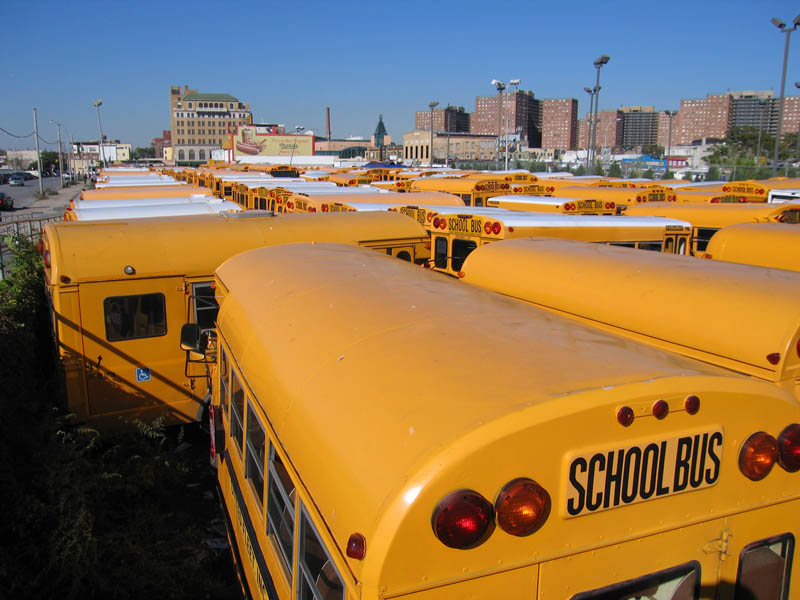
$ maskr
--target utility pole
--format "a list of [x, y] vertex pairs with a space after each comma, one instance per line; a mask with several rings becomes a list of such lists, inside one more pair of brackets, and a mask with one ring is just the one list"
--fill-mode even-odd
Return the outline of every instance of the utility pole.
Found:
[[56, 124], [58, 133], [58, 149], [59, 171], [59, 175], [62, 189], [64, 186], [63, 168], [62, 153], [61, 124], [53, 120], [50, 121], [55, 124]]
[[37, 114], [37, 110], [34, 106], [33, 110], [34, 128], [35, 143], [37, 156], [37, 160], [39, 180], [39, 191], [40, 197], [44, 195], [43, 185], [42, 180], [43, 176], [40, 150], [39, 141], [38, 125]]

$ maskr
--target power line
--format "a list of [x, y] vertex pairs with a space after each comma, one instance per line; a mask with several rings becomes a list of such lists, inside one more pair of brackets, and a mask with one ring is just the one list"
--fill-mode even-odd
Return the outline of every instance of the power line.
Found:
[[8, 135], [18, 139], [23, 139], [28, 138], [34, 135], [34, 132], [32, 132], [27, 135], [23, 136], [19, 136], [12, 133], [0, 127], [0, 130]]
[[40, 141], [41, 141], [44, 143], [51, 145], [55, 145], [57, 143], [46, 140], [40, 136], [38, 136]]

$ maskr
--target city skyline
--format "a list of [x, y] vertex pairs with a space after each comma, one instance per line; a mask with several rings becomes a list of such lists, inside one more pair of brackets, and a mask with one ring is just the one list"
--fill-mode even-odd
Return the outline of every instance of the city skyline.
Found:
[[[229, 25], [221, 26], [219, 4], [199, 3], [188, 9], [145, 1], [132, 8], [88, 1], [77, 12], [50, 0], [33, 6], [13, 0], [0, 6], [0, 16], [20, 26], [8, 28], [6, 48], [21, 48], [18, 62], [6, 61], [0, 127], [21, 136], [33, 130], [31, 107], [38, 108], [40, 136], [51, 142], [56, 136], [50, 118], [65, 125], [64, 138], [97, 139], [97, 117], [92, 101], [101, 96], [104, 135], [144, 147], [169, 126], [168, 86], [183, 85], [210, 92], [228, 92], [249, 103], [255, 120], [302, 126], [324, 136], [325, 106], [331, 106], [333, 137], [369, 136], [380, 112], [390, 134], [397, 139], [414, 128], [414, 112], [424, 109], [431, 100], [472, 109], [475, 97], [493, 95], [492, 79], [521, 78], [521, 89], [533, 91], [536, 98], [576, 98], [579, 116], [589, 111], [584, 87], [594, 85], [593, 60], [602, 53], [612, 57], [601, 73], [600, 111], [627, 105], [653, 105], [658, 110], [679, 110], [681, 99], [742, 90], [772, 90], [778, 96], [784, 37], [769, 21], [776, 16], [790, 23], [798, 10], [787, 2], [750, 3], [713, 1], [701, 4], [674, 3], [655, 20], [649, 8], [628, 2], [612, 2], [599, 6], [578, 1], [568, 14], [550, 6], [532, 6], [503, 2], [492, 5], [498, 19], [486, 20], [485, 5], [469, 2], [457, 6], [410, 2], [400, 12], [365, 4], [350, 11], [317, 2], [305, 3], [305, 12], [297, 13], [290, 7], [241, 4], [224, 16]], [[800, 78], [800, 37], [790, 45], [787, 96]], [[0, 148], [32, 148], [32, 138], [20, 141], [0, 131]], [[530, 23], [528, 32], [501, 26], [505, 24]]]

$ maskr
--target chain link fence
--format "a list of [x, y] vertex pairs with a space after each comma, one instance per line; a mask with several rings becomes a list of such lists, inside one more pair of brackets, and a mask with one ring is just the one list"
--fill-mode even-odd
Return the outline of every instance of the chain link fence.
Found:
[[8, 236], [18, 236], [36, 243], [40, 238], [42, 229], [47, 222], [63, 221], [63, 213], [45, 213], [18, 219], [10, 220], [5, 220], [0, 223], [0, 279], [4, 279], [10, 267], [11, 255], [10, 251], [6, 243]]

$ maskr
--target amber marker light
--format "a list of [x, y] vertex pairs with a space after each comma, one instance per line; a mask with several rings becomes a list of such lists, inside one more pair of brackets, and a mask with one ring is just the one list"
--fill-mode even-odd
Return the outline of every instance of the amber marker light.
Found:
[[763, 431], [759, 431], [751, 435], [743, 444], [739, 454], [739, 467], [742, 473], [751, 480], [756, 481], [763, 479], [770, 471], [777, 460], [778, 454], [778, 445], [774, 437]]
[[366, 541], [364, 536], [359, 533], [354, 533], [349, 536], [346, 552], [348, 557], [361, 560], [365, 557], [366, 551]]
[[508, 483], [500, 492], [495, 502], [495, 513], [498, 526], [504, 531], [512, 535], [522, 537], [530, 535], [539, 529], [545, 522], [549, 516], [551, 505], [550, 497], [546, 490], [534, 480], [526, 478], [518, 478]]

